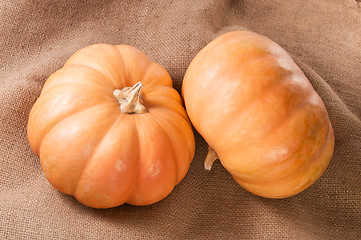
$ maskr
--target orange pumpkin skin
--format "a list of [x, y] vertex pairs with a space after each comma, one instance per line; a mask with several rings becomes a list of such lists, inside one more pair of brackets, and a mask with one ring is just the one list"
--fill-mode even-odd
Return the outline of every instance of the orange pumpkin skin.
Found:
[[[247, 31], [236, 31], [227, 33], [215, 39], [200, 51], [192, 61], [187, 70], [182, 87], [182, 94], [188, 115], [195, 128], [203, 137], [216, 154], [224, 167], [229, 171], [240, 186], [257, 195], [269, 198], [284, 198], [297, 194], [315, 182], [323, 173], [328, 166], [333, 153], [334, 143], [334, 133], [326, 109], [321, 99], [314, 90], [306, 77], [284, 49], [266, 37]], [[212, 153], [207, 156], [205, 167], [210, 168], [212, 161]]]
[[[40, 96], [31, 110], [28, 123], [28, 137], [31, 148], [39, 158], [46, 177], [53, 186], [60, 191], [73, 196], [86, 206], [97, 208], [110, 208], [126, 203], [134, 205], [146, 205], [154, 203], [166, 197], [183, 178], [187, 172], [194, 155], [195, 145], [192, 129], [178, 93], [172, 86], [172, 81], [166, 70], [158, 64], [152, 62], [140, 51], [133, 47], [125, 45], [96, 44], [79, 50], [65, 63], [64, 67], [51, 75], [44, 85]], [[143, 85], [141, 92], [146, 113], [123, 113], [117, 100], [113, 95], [114, 90], [134, 86], [139, 80]]]

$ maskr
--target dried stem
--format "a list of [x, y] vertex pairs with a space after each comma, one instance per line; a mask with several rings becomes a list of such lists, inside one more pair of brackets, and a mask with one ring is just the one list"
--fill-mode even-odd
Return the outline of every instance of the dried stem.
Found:
[[143, 86], [141, 82], [137, 82], [134, 86], [130, 87], [126, 87], [122, 89], [121, 90], [117, 89], [113, 91], [113, 95], [118, 102], [120, 106], [120, 109], [122, 113], [133, 114], [131, 113], [141, 114], [146, 112], [146, 108], [144, 107], [142, 97], [142, 93], [141, 91]]
[[213, 166], [214, 161], [218, 159], [218, 156], [216, 152], [209, 146], [208, 147], [208, 153], [204, 162], [204, 168], [207, 170], [211, 170], [212, 164]]

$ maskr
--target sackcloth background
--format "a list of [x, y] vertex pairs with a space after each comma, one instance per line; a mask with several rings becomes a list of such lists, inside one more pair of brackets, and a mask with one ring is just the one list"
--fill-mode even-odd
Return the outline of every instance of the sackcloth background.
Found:
[[[361, 43], [361, 2], [352, 0], [292, 0], [288, 1], [274, 0], [247, 1], [241, 0], [128, 1], [113, 0], [95, 1], [73, 0], [1, 0], [0, 8], [0, 239], [361, 239]], [[81, 48], [94, 43], [129, 44], [142, 50], [151, 60], [164, 66], [171, 75], [176, 89], [180, 91], [183, 77], [190, 62], [200, 49], [217, 36], [232, 30], [250, 30], [266, 36], [285, 48], [304, 72], [324, 102], [335, 131], [336, 143], [334, 154], [330, 165], [322, 177], [310, 187], [294, 197], [278, 200], [266, 199], [251, 194], [239, 187], [217, 160], [211, 171], [204, 171], [203, 163], [207, 150], [207, 144], [195, 130], [196, 152], [188, 174], [167, 198], [153, 205], [142, 207], [127, 205], [105, 210], [91, 209], [80, 204], [73, 197], [62, 194], [53, 188], [44, 177], [38, 158], [32, 153], [27, 139], [26, 128], [30, 109], [36, 100], [47, 77], [61, 67], [74, 52]]]

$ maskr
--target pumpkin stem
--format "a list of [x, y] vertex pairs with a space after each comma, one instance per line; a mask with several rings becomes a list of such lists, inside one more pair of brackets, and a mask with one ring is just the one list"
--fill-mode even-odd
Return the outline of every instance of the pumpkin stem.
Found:
[[124, 113], [130, 114], [134, 113], [139, 114], [144, 113], [146, 112], [146, 108], [143, 104], [142, 96], [142, 92], [141, 91], [143, 86], [141, 82], [137, 82], [134, 86], [130, 87], [126, 87], [122, 89], [121, 90], [117, 89], [113, 91], [113, 95], [118, 102], [119, 103], [121, 112]]
[[208, 153], [205, 160], [204, 164], [204, 168], [207, 170], [211, 170], [212, 164], [213, 166], [214, 161], [218, 159], [218, 156], [216, 152], [209, 146], [208, 147]]

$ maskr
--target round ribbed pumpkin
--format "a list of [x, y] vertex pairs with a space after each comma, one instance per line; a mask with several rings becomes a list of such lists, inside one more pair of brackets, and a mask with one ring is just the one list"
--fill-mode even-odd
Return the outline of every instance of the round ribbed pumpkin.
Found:
[[83, 204], [95, 208], [110, 208], [126, 203], [134, 205], [145, 205], [154, 203], [166, 197], [186, 174], [194, 155], [195, 145], [192, 129], [178, 93], [172, 86], [172, 81], [166, 70], [158, 64], [151, 62], [145, 54], [133, 47], [125, 45], [116, 45], [98, 44], [83, 48], [70, 57], [63, 67], [50, 76], [44, 85], [40, 96], [31, 110], [28, 125], [28, 138], [32, 149], [39, 158], [46, 177], [55, 188], [66, 194], [72, 195]]
[[192, 123], [196, 129], [204, 138], [209, 145], [209, 153], [205, 162], [205, 167], [209, 169], [215, 159], [219, 159], [224, 167], [230, 172], [239, 185], [251, 192], [260, 196], [271, 198], [282, 198], [294, 195], [308, 187], [320, 177], [328, 166], [333, 153], [334, 143], [334, 135], [326, 109], [321, 99], [315, 91], [308, 80], [286, 51], [277, 44], [264, 36], [248, 31], [236, 31], [224, 34], [215, 39], [202, 49], [190, 63], [183, 81], [182, 92], [187, 112]]

